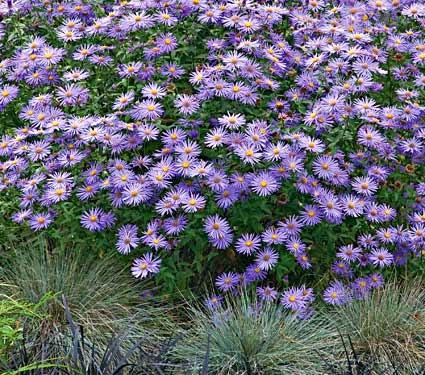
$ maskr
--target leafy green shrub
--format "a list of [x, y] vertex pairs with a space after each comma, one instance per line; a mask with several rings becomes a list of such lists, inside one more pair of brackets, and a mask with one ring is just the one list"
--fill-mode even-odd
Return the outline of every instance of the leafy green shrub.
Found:
[[[55, 363], [50, 360], [44, 360], [40, 362], [30, 363], [24, 363], [13, 370], [9, 367], [10, 357], [14, 356], [14, 352], [24, 341], [24, 325], [27, 320], [36, 323], [43, 319], [43, 315], [38, 311], [54, 296], [50, 293], [47, 293], [36, 304], [17, 300], [12, 297], [0, 293], [0, 368], [2, 375], [13, 375], [21, 373], [27, 373], [31, 371], [56, 367]], [[7, 285], [1, 285], [1, 287], [7, 287]]]
[[42, 315], [38, 312], [43, 305], [50, 299], [52, 298], [52, 295], [48, 293], [40, 299], [40, 301], [35, 304], [17, 300], [6, 295], [0, 294], [0, 359], [4, 360], [9, 350], [18, 342], [23, 339], [23, 322], [24, 318], [42, 319]]
[[247, 292], [243, 292], [240, 297], [227, 297], [222, 305], [212, 310], [198, 304], [190, 304], [188, 311], [190, 318], [186, 335], [177, 345], [172, 354], [175, 358], [186, 363], [193, 373], [198, 373], [203, 368], [203, 373], [224, 374], [323, 374], [321, 354], [332, 350], [338, 339], [331, 329], [331, 324], [313, 318], [307, 321], [301, 321], [288, 314], [278, 305], [271, 303], [261, 304], [257, 299]]

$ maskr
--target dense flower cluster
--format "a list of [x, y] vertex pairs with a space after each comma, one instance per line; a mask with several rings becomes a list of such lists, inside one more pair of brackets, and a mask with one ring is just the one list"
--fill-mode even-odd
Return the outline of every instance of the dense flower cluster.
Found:
[[[114, 226], [117, 231], [117, 251], [127, 255], [139, 246], [147, 251], [133, 262], [132, 274], [141, 279], [160, 271], [161, 258], [179, 247], [179, 238], [195, 216], [204, 213], [203, 227], [211, 246], [219, 251], [231, 248], [250, 262], [246, 269], [219, 274], [215, 284], [223, 292], [235, 290], [239, 285], [266, 280], [257, 293], [265, 300], [281, 299], [283, 306], [307, 315], [314, 293], [310, 287], [294, 287], [280, 294], [270, 283], [269, 274], [278, 263], [282, 252], [290, 252], [303, 270], [313, 265], [303, 233], [324, 222], [333, 225], [366, 223], [367, 231], [354, 243], [339, 246], [331, 272], [337, 279], [324, 292], [324, 300], [335, 305], [360, 296], [382, 283], [382, 276], [373, 269], [406, 262], [408, 256], [422, 254], [425, 246], [425, 185], [418, 180], [423, 170], [424, 152], [425, 20], [425, 5], [409, 0], [336, 1], [329, 5], [323, 0], [295, 1], [131, 0], [113, 4], [105, 1], [90, 5], [77, 1], [47, 1], [11, 2], [3, 11], [5, 21], [0, 34], [6, 47], [10, 49], [7, 18], [16, 13], [48, 23], [50, 32], [37, 30], [0, 61], [0, 111], [6, 114], [18, 111], [19, 120], [13, 133], [5, 130], [0, 142], [0, 190], [17, 189], [20, 193], [20, 210], [12, 215], [13, 221], [29, 224], [35, 231], [49, 227], [58, 215], [54, 208], [69, 199], [93, 204], [80, 217], [82, 227], [98, 232]], [[275, 202], [278, 195], [292, 188], [299, 198], [299, 213], [273, 218], [260, 233], [248, 233], [233, 226], [226, 214], [237, 203], [248, 204], [254, 196]], [[151, 210], [155, 216], [143, 229], [132, 223], [116, 224], [120, 211], [135, 206]], [[401, 211], [393, 206], [388, 184], [396, 185], [401, 179], [407, 204]], [[208, 304], [212, 306], [221, 298], [215, 297]], [[370, 275], [355, 278], [358, 271]]]

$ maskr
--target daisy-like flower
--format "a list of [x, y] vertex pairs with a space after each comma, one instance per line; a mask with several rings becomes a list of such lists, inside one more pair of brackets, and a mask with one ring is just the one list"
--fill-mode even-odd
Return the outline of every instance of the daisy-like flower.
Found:
[[218, 295], [211, 295], [205, 302], [205, 306], [210, 310], [214, 310], [221, 306], [223, 299], [223, 297]]
[[37, 231], [47, 228], [53, 221], [53, 217], [52, 213], [48, 212], [44, 213], [41, 213], [35, 214], [29, 217], [29, 224], [32, 230]]
[[151, 274], [159, 273], [161, 263], [161, 259], [154, 257], [152, 253], [146, 253], [143, 257], [135, 259], [131, 268], [131, 272], [134, 277], [142, 279], [147, 277]]
[[247, 255], [249, 255], [253, 253], [259, 249], [261, 245], [261, 239], [257, 236], [253, 234], [243, 234], [236, 242], [235, 246], [235, 250], [240, 253]]
[[186, 116], [195, 113], [199, 108], [200, 104], [197, 98], [194, 96], [184, 94], [182, 95], [178, 95], [174, 103], [175, 107], [177, 108], [180, 113]]
[[319, 178], [323, 178], [327, 179], [331, 178], [338, 169], [338, 165], [336, 161], [332, 158], [328, 156], [321, 156], [317, 158], [316, 158], [314, 162], [313, 163], [313, 171]]
[[364, 207], [364, 201], [355, 195], [347, 194], [341, 198], [342, 209], [346, 215], [354, 217], [358, 217], [363, 213]]
[[379, 249], [374, 250], [370, 253], [369, 258], [372, 263], [373, 264], [382, 268], [383, 267], [390, 265], [393, 263], [393, 256], [387, 249], [383, 248], [379, 248]]
[[369, 283], [372, 288], [378, 288], [382, 286], [384, 284], [384, 280], [381, 274], [377, 273], [373, 273], [373, 274], [369, 276]]
[[372, 179], [368, 177], [355, 177], [351, 185], [356, 192], [363, 195], [368, 197], [374, 194], [378, 189], [378, 184]]
[[252, 165], [258, 163], [260, 159], [262, 154], [261, 153], [256, 146], [252, 145], [241, 145], [236, 147], [235, 151], [237, 155], [241, 158], [243, 162]]
[[215, 284], [222, 292], [226, 292], [234, 289], [239, 283], [239, 277], [236, 273], [230, 272], [226, 273], [224, 273], [218, 277], [217, 278]]
[[332, 305], [342, 305], [346, 303], [350, 300], [350, 294], [342, 283], [338, 281], [334, 281], [324, 292], [323, 295], [324, 301]]
[[318, 224], [322, 219], [323, 215], [322, 212], [318, 206], [312, 205], [306, 205], [303, 211], [300, 216], [301, 216], [301, 219], [305, 225], [309, 225], [310, 226]]
[[352, 245], [347, 245], [339, 248], [339, 250], [337, 253], [337, 257], [347, 262], [353, 262], [357, 260], [362, 252], [360, 248], [355, 247]]
[[261, 300], [269, 302], [274, 301], [277, 299], [278, 293], [273, 287], [265, 286], [267, 287], [257, 287], [257, 294]]
[[25, 209], [14, 213], [12, 216], [12, 220], [13, 222], [21, 224], [25, 222], [29, 219], [32, 214], [32, 210], [30, 209]]
[[140, 102], [133, 107], [130, 111], [131, 116], [136, 120], [144, 120], [142, 119], [154, 120], [159, 118], [163, 115], [164, 111], [162, 105], [158, 103], [151, 99], [149, 99]]
[[19, 93], [19, 88], [16, 86], [10, 85], [7, 85], [0, 87], [0, 110], [6, 106], [15, 99], [16, 99]]
[[46, 158], [50, 153], [51, 151], [51, 147], [48, 141], [39, 141], [29, 146], [29, 154], [32, 160], [35, 161], [42, 160]]
[[58, 64], [62, 59], [65, 53], [64, 49], [50, 47], [48, 46], [44, 46], [46, 47], [42, 48], [39, 54], [39, 62], [40, 64], [45, 66], [54, 65]]
[[290, 289], [284, 292], [283, 293], [281, 299], [281, 304], [285, 307], [294, 311], [298, 311], [305, 308], [307, 304], [305, 300], [301, 289], [297, 288], [290, 288]]
[[209, 131], [205, 138], [205, 146], [206, 146], [213, 149], [217, 147], [221, 146], [226, 143], [227, 137], [227, 133], [224, 129], [224, 128], [219, 127]]
[[155, 83], [150, 83], [142, 89], [142, 95], [147, 98], [152, 99], [160, 99], [166, 96], [166, 92], [165, 88]]
[[124, 189], [122, 193], [123, 201], [127, 204], [131, 205], [136, 206], [143, 202], [145, 202], [152, 197], [152, 190], [148, 184], [143, 185], [139, 183], [132, 183], [127, 185]]
[[103, 210], [99, 208], [93, 208], [83, 213], [80, 221], [82, 226], [92, 232], [101, 231], [107, 227], [107, 222], [109, 218]]
[[202, 196], [198, 194], [193, 194], [191, 192], [183, 202], [182, 206], [185, 212], [187, 212], [192, 213], [200, 210], [204, 208], [206, 204], [206, 199]]
[[228, 113], [227, 115], [217, 118], [220, 125], [224, 126], [224, 127], [232, 130], [237, 129], [243, 126], [246, 122], [245, 117], [241, 114], [232, 114]]
[[361, 299], [367, 296], [371, 290], [371, 286], [369, 282], [369, 278], [360, 277], [360, 278], [355, 279], [351, 286], [353, 297], [358, 298], [356, 299]]
[[247, 268], [243, 276], [243, 281], [246, 285], [247, 284], [258, 281], [261, 281], [267, 278], [267, 272], [261, 269], [258, 265], [254, 264], [250, 264]]
[[210, 216], [205, 219], [204, 225], [204, 229], [208, 236], [215, 239], [219, 239], [221, 237], [225, 236], [226, 234], [231, 232], [231, 228], [229, 224], [226, 219], [222, 218], [217, 215], [213, 215], [215, 216]]
[[60, 87], [57, 91], [57, 97], [60, 103], [64, 106], [70, 106], [81, 105], [85, 104], [88, 100], [89, 96], [89, 90], [83, 87], [76, 84], [69, 84], [64, 87]]
[[280, 188], [275, 178], [270, 174], [266, 172], [261, 172], [251, 180], [251, 184], [250, 185], [252, 190], [257, 194], [261, 196], [265, 196], [270, 195], [277, 191]]
[[137, 235], [137, 225], [124, 225], [119, 229], [118, 234], [118, 240], [116, 246], [118, 251], [123, 254], [128, 254], [133, 249], [137, 247], [140, 241]]
[[277, 262], [279, 257], [276, 251], [275, 251], [269, 247], [267, 247], [263, 250], [258, 252], [255, 261], [258, 266], [260, 269], [265, 270], [269, 270], [273, 268], [276, 264]]
[[281, 228], [277, 228], [271, 227], [267, 229], [262, 233], [262, 241], [267, 244], [270, 245], [275, 244], [279, 244], [283, 243], [287, 236]]
[[171, 33], [166, 33], [158, 36], [155, 42], [156, 46], [157, 46], [161, 49], [162, 53], [168, 53], [172, 51], [177, 48], [178, 45], [177, 40]]
[[306, 150], [313, 153], [319, 153], [323, 152], [325, 148], [323, 144], [320, 140], [311, 138], [312, 137], [305, 136], [307, 137], [302, 137], [300, 140], [300, 146], [302, 147]]
[[181, 215], [180, 215], [176, 217], [171, 217], [164, 220], [164, 224], [163, 224], [166, 234], [171, 235], [176, 235], [182, 232], [185, 228], [188, 222], [188, 220], [185, 216]]
[[135, 96], [133, 91], [129, 91], [129, 92], [123, 94], [118, 97], [115, 101], [112, 108], [114, 109], [112, 110], [122, 110], [134, 101]]

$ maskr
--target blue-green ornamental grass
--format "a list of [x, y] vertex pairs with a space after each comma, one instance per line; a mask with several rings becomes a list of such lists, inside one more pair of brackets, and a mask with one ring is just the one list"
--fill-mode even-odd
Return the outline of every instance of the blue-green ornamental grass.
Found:
[[327, 372], [325, 359], [328, 354], [334, 352], [339, 342], [336, 330], [330, 321], [321, 318], [319, 314], [307, 321], [301, 322], [282, 306], [268, 302], [263, 302], [245, 290], [238, 299], [226, 296], [220, 306], [215, 306], [212, 310], [193, 301], [188, 306], [189, 323], [170, 355], [176, 362], [186, 364], [189, 370], [184, 373], [198, 374], [202, 371], [206, 374], [299, 374], [305, 375], [324, 374]]
[[404, 265], [410, 258], [423, 255], [425, 246], [424, 120], [425, 52], [425, 8], [422, 2], [377, 0], [355, 3], [344, 1], [268, 1], [144, 0], [91, 2], [35, 0], [3, 2], [0, 6], [1, 57], [0, 62], [0, 191], [2, 216], [35, 232], [45, 231], [52, 240], [91, 245], [100, 253], [120, 253], [136, 279], [154, 278], [164, 292], [200, 286], [211, 274], [220, 293], [235, 292], [239, 287], [254, 284], [261, 299], [278, 301], [301, 317], [310, 317], [315, 294], [332, 306], [363, 298], [381, 285], [387, 268]]

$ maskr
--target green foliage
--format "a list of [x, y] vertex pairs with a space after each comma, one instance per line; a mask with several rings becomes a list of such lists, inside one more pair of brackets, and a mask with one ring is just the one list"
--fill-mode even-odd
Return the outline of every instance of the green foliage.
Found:
[[[54, 297], [52, 293], [47, 293], [36, 303], [30, 303], [23, 301], [17, 300], [6, 295], [0, 294], [0, 359], [5, 359], [8, 352], [15, 344], [23, 339], [23, 323], [24, 319], [33, 319], [36, 321], [40, 320], [44, 317], [39, 312], [43, 305], [45, 304]], [[7, 285], [0, 286], [7, 288]]]

